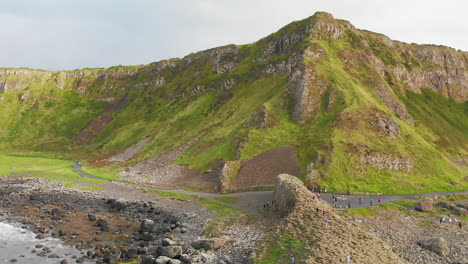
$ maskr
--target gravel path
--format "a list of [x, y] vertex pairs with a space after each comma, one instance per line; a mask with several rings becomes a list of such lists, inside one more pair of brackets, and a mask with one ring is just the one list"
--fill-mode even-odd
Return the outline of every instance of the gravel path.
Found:
[[[273, 197], [273, 191], [260, 191], [240, 192], [228, 194], [223, 194], [211, 192], [199, 192], [180, 189], [162, 189], [154, 188], [137, 184], [127, 183], [119, 183], [119, 185], [126, 185], [154, 190], [198, 196], [200, 198], [205, 198], [238, 209], [245, 211], [260, 218], [263, 216], [263, 205], [272, 201]], [[391, 203], [396, 201], [405, 200], [417, 197], [440, 195], [468, 193], [468, 191], [459, 191], [455, 192], [434, 192], [413, 194], [393, 195], [369, 196], [363, 196], [345, 195], [329, 193], [322, 193], [321, 198], [333, 206], [332, 196], [338, 196], [337, 208], [347, 208], [350, 203], [351, 208], [361, 208], [371, 206], [371, 200], [373, 201], [373, 205], [379, 205], [378, 199], [381, 198], [380, 204], [384, 204]], [[73, 162], [73, 170], [83, 176], [89, 178], [103, 180], [102, 178], [98, 178], [82, 171], [80, 164]], [[224, 203], [216, 199], [220, 197], [234, 197], [239, 199], [234, 203]], [[109, 184], [116, 184], [112, 181], [109, 181]], [[359, 202], [359, 198], [362, 198], [362, 202]]]

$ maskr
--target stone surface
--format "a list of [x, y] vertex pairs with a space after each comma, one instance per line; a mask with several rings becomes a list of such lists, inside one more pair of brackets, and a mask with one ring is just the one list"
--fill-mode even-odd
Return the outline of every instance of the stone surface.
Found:
[[427, 200], [423, 200], [425, 201], [420, 201], [415, 204], [415, 209], [419, 211], [432, 211], [433, 209], [433, 201]]
[[433, 239], [422, 240], [418, 241], [418, 245], [426, 249], [436, 253], [442, 256], [446, 256], [450, 253], [450, 249], [447, 241], [443, 238], [431, 238]]
[[179, 256], [181, 255], [183, 251], [182, 247], [178, 246], [166, 246], [162, 248], [161, 253], [162, 256], [166, 256], [170, 258], [174, 258]]
[[156, 264], [168, 264], [168, 262], [172, 259], [166, 256], [159, 256], [155, 261]]
[[221, 247], [226, 241], [223, 239], [200, 239], [202, 240], [197, 240], [192, 242], [191, 245], [193, 248], [198, 249], [211, 250], [215, 250]]

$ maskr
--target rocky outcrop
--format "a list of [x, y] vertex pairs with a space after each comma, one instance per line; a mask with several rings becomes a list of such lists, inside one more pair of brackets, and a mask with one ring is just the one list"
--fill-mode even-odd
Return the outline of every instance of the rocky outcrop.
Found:
[[244, 126], [247, 127], [252, 127], [252, 126], [256, 127], [260, 129], [264, 129], [268, 128], [271, 124], [272, 120], [269, 112], [267, 108], [263, 105], [263, 106], [253, 113], [250, 119], [246, 125]]
[[299, 198], [296, 193], [292, 184], [296, 181], [300, 181], [295, 177], [290, 175], [284, 174], [278, 175], [277, 183], [275, 187], [273, 197], [273, 207], [278, 213], [281, 217], [287, 216], [289, 212], [293, 210]]
[[230, 45], [225, 47], [217, 48], [213, 49], [210, 53], [212, 66], [212, 70], [219, 74], [220, 74], [232, 71], [237, 65], [238, 55], [239, 51], [236, 45]]
[[[353, 257], [353, 262], [360, 263], [408, 263], [397, 256], [383, 241], [361, 229], [354, 223], [341, 218], [326, 202], [313, 198], [310, 192], [298, 178], [287, 174], [280, 174], [277, 179], [277, 184], [274, 191], [273, 210], [283, 218], [274, 229], [275, 231], [269, 241], [278, 241], [286, 237], [293, 241], [296, 239], [301, 241], [301, 250], [308, 253], [296, 258], [297, 263], [346, 263], [346, 253], [352, 253]], [[257, 258], [262, 258], [262, 255], [258, 255]]]
[[412, 92], [420, 93], [421, 88], [428, 87], [437, 92], [449, 98], [452, 98], [460, 102], [468, 101], [468, 71], [464, 68], [445, 68], [409, 71], [403, 67], [395, 67], [393, 70], [393, 74], [397, 80], [405, 84]]
[[235, 178], [237, 175], [240, 168], [241, 162], [241, 161], [236, 160], [234, 161], [226, 161], [223, 166], [220, 177], [219, 178], [218, 189], [221, 193], [225, 193], [230, 191], [232, 190], [231, 183]]
[[429, 200], [426, 200], [418, 202], [415, 205], [415, 209], [419, 211], [423, 211], [425, 212], [434, 210], [433, 209], [433, 204], [434, 202]]
[[442, 256], [446, 256], [450, 253], [450, 249], [447, 241], [443, 238], [435, 238], [431, 239], [423, 240], [418, 241], [418, 245], [426, 249], [434, 252]]
[[392, 155], [387, 153], [368, 153], [361, 157], [361, 161], [369, 166], [381, 169], [388, 169], [396, 171], [409, 172], [413, 170], [414, 165], [412, 160], [408, 158], [401, 157]]

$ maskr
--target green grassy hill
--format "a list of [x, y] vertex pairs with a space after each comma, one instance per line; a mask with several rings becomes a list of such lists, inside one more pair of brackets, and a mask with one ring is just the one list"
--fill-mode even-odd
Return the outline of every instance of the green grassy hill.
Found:
[[177, 158], [175, 163], [199, 169], [200, 173], [210, 172], [219, 161], [238, 165], [229, 175], [229, 181], [235, 181], [240, 167], [247, 161], [280, 146], [294, 146], [302, 175], [298, 175], [309, 184], [317, 183], [331, 190], [396, 193], [467, 189], [466, 171], [463, 166], [467, 161], [468, 141], [468, 110], [466, 102], [468, 95], [468, 54], [447, 47], [409, 44], [393, 41], [382, 35], [354, 28], [349, 22], [335, 19], [328, 13], [317, 13], [312, 17], [292, 23], [275, 33], [252, 44], [239, 46], [231, 45], [191, 54], [181, 59], [173, 59], [140, 66], [119, 66], [106, 69], [89, 69], [54, 72], [25, 69], [0, 69], [0, 148], [1, 152], [51, 156], [96, 161], [120, 153], [148, 136], [153, 139], [128, 161], [116, 164], [118, 170], [137, 164], [160, 153], [167, 153], [190, 142], [195, 142]]

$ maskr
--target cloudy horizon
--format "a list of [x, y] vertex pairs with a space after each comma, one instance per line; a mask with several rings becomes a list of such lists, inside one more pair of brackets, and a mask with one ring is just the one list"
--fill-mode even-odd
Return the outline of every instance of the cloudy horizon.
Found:
[[261, 0], [255, 1], [240, 0], [235, 2], [219, 0], [202, 0], [198, 1], [180, 0], [170, 2], [143, 0], [126, 1], [122, 0], [79, 1], [67, 0], [17, 0], [0, 4], [0, 22], [4, 25], [0, 29], [2, 40], [0, 44], [0, 67], [24, 67], [51, 70], [61, 70], [145, 64], [165, 59], [185, 56], [191, 53], [229, 44], [245, 44], [254, 42], [278, 30], [293, 21], [304, 19], [319, 11], [329, 12], [336, 18], [348, 20], [356, 27], [384, 34], [393, 39], [409, 43], [444, 45], [461, 50], [468, 51], [468, 20], [464, 18], [468, 5], [455, 0], [446, 0], [442, 6], [439, 1], [405, 1], [401, 0], [381, 2], [369, 0], [348, 1], [344, 0], [332, 0], [325, 3], [308, 0], [298, 0], [285, 2]]

